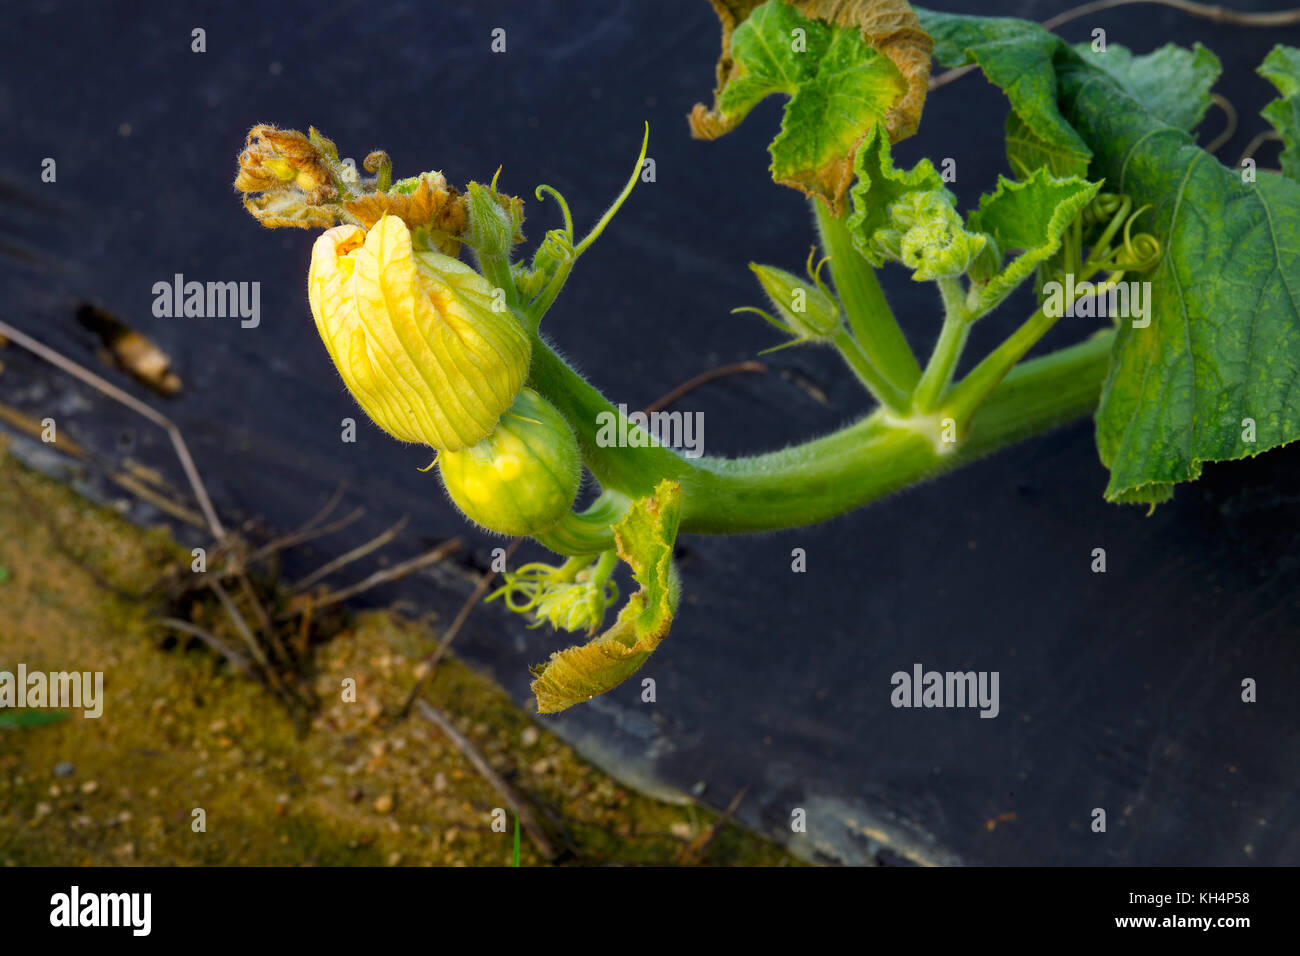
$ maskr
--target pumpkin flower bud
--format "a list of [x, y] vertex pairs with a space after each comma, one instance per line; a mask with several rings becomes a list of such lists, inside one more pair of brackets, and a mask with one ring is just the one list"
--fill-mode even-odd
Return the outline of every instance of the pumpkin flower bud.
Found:
[[507, 256], [514, 245], [522, 241], [523, 205], [521, 200], [498, 192], [494, 183], [488, 187], [476, 182], [470, 182], [467, 187], [466, 203], [468, 210], [468, 224], [464, 236], [480, 257]]
[[777, 267], [751, 263], [750, 267], [778, 313], [776, 318], [760, 309], [749, 307], [737, 309], [732, 312], [754, 312], [793, 338], [792, 344], [807, 342], [831, 342], [843, 327], [839, 302], [821, 280], [820, 271], [826, 260], [814, 266], [813, 261], [815, 249], [810, 251], [807, 268], [811, 283]]
[[395, 216], [383, 216], [369, 232], [351, 224], [328, 229], [315, 242], [309, 274], [309, 299], [319, 333], [350, 392], [375, 423], [399, 440], [426, 444], [450, 453], [473, 446], [488, 436], [519, 393], [529, 368], [530, 346], [527, 335], [509, 312], [500, 309], [494, 288], [468, 265], [436, 252], [415, 249], [408, 226]]
[[454, 451], [445, 450], [438, 456], [438, 466], [448, 493], [467, 518], [489, 530], [515, 537], [542, 533], [568, 515], [578, 492], [581, 474], [581, 457], [575, 436], [561, 412], [531, 389], [522, 387], [510, 409], [488, 436], [474, 446]]
[[828, 293], [788, 272], [775, 267], [751, 263], [750, 267], [782, 319], [794, 334], [803, 339], [825, 339], [833, 335], [841, 326], [839, 306]]
[[913, 278], [918, 282], [963, 275], [978, 258], [988, 242], [988, 237], [980, 233], [968, 232], [960, 215], [954, 207], [955, 197], [946, 190], [908, 192], [889, 207], [890, 222], [870, 239], [876, 255], [900, 261], [914, 271]]

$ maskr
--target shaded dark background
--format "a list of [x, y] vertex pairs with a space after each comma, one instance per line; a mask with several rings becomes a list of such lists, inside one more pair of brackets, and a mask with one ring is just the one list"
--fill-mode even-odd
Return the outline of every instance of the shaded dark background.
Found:
[[[498, 541], [470, 532], [446, 500], [421, 450], [393, 442], [356, 412], [315, 333], [304, 295], [312, 233], [259, 228], [229, 186], [246, 130], [255, 122], [324, 130], [348, 157], [386, 148], [400, 176], [440, 167], [454, 184], [501, 171], [501, 187], [529, 198], [527, 231], [534, 240], [559, 219], [555, 206], [530, 200], [539, 181], [565, 193], [580, 231], [596, 219], [626, 178], [647, 119], [658, 181], [640, 185], [605, 236], [580, 264], [543, 330], [613, 401], [642, 406], [688, 377], [775, 344], [764, 323], [728, 311], [760, 299], [748, 261], [799, 268], [814, 234], [804, 200], [769, 181], [765, 145], [776, 133], [781, 103], [767, 100], [736, 133], [713, 144], [691, 141], [683, 116], [711, 94], [719, 28], [706, 2], [298, 3], [269, 4], [9, 4], [0, 45], [0, 315], [97, 370], [94, 339], [73, 318], [84, 301], [104, 306], [160, 343], [186, 385], [175, 399], [157, 399], [115, 371], [104, 372], [178, 421], [227, 524], [254, 517], [274, 531], [298, 526], [346, 479], [345, 508], [364, 503], [369, 513], [296, 571], [352, 547], [408, 512], [413, 518], [394, 561], [458, 533], [472, 542], [474, 560], [368, 595], [373, 603], [400, 599], [450, 619]], [[683, 540], [685, 598], [672, 634], [640, 674], [657, 680], [658, 703], [641, 704], [639, 680], [546, 722], [613, 773], [654, 791], [687, 791], [720, 808], [748, 785], [738, 816], [809, 857], [847, 862], [1224, 864], [1300, 862], [1297, 780], [1300, 666], [1297, 448], [1217, 467], [1155, 512], [1107, 505], [1090, 422], [1082, 421], [827, 525], [752, 538]], [[868, 408], [858, 386], [829, 353], [793, 349], [770, 356], [771, 375], [728, 378], [693, 393], [676, 407], [705, 413], [709, 454], [758, 453], [836, 428]], [[1224, 27], [1158, 7], [1098, 13], [1061, 30], [1077, 41], [1099, 26], [1136, 52], [1201, 39], [1225, 62], [1221, 91], [1241, 110], [1242, 128], [1220, 155], [1231, 163], [1264, 123], [1257, 111], [1276, 94], [1253, 70], [1275, 42], [1300, 43], [1300, 32]], [[14, 347], [1, 351], [0, 400], [57, 422], [102, 456], [136, 458], [183, 482], [165, 434]], [[1003, 95], [975, 75], [932, 95], [920, 134], [897, 149], [899, 163], [955, 157], [964, 208], [1003, 171]], [[570, 636], [530, 630], [492, 606], [476, 610], [455, 649], [528, 702], [528, 670]], [[889, 676], [918, 662], [936, 670], [999, 670], [1002, 714], [891, 708]], [[179, 272], [194, 280], [261, 281], [261, 327], [242, 330], [237, 319], [154, 319], [152, 285]], [[933, 289], [890, 271], [886, 289], [917, 349], [927, 349], [939, 326]], [[978, 11], [1044, 19], [1065, 9], [1063, 0], [980, 3]], [[1012, 307], [980, 325], [971, 352], [987, 351], [1029, 311]], [[52, 469], [39, 444], [14, 440], [17, 451]], [[359, 418], [357, 444], [338, 441], [344, 416]], [[1259, 681], [1259, 703], [1240, 702], [1242, 678]], [[1080, 339], [1086, 330], [1065, 324], [1046, 345]], [[790, 573], [792, 548], [807, 549], [808, 573]], [[793, 808], [807, 810], [808, 834], [790, 834]], [[1090, 832], [1092, 808], [1107, 809], [1109, 832]], [[57, 183], [40, 183], [42, 158], [57, 159]], [[192, 28], [207, 30], [207, 53], [190, 52]], [[507, 53], [489, 51], [494, 27], [507, 29]], [[1095, 547], [1107, 549], [1108, 573], [1090, 573]], [[1223, 114], [1211, 111], [1202, 141], [1222, 129]], [[138, 521], [161, 517], [136, 502]]]

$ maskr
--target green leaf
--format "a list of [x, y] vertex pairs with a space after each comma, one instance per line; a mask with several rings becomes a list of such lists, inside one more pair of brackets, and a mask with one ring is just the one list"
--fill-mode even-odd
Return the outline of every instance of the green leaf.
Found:
[[1199, 44], [1191, 51], [1170, 44], [1150, 54], [1136, 57], [1122, 45], [1110, 44], [1104, 53], [1094, 51], [1090, 44], [1080, 44], [1072, 51], [1061, 39], [1033, 22], [1011, 18], [986, 18], [939, 13], [917, 9], [918, 16], [935, 41], [935, 56], [944, 66], [955, 67], [977, 62], [989, 80], [1006, 92], [1013, 106], [1006, 128], [1009, 161], [1020, 178], [1043, 166], [1059, 177], [1086, 175], [1092, 150], [1059, 110], [1057, 73], [1077, 56], [1114, 78], [1126, 91], [1167, 123], [1190, 132], [1200, 123], [1212, 102], [1210, 92], [1222, 69], [1217, 56]]
[[1283, 96], [1265, 107], [1262, 114], [1276, 129], [1283, 139], [1285, 148], [1281, 158], [1282, 173], [1292, 179], [1300, 182], [1300, 49], [1279, 45], [1273, 49], [1260, 67], [1258, 72], [1276, 86]]
[[1109, 44], [1104, 53], [1094, 52], [1089, 44], [1079, 44], [1074, 48], [1083, 61], [1108, 73], [1125, 93], [1166, 124], [1190, 133], [1200, 124], [1212, 103], [1211, 90], [1221, 74], [1221, 64], [1217, 56], [1198, 42], [1192, 51], [1171, 43], [1149, 54], [1135, 57], [1129, 50], [1118, 44]]
[[720, 91], [714, 112], [693, 114], [695, 132], [711, 138], [731, 130], [766, 96], [777, 93], [788, 94], [781, 131], [770, 146], [773, 180], [825, 200], [837, 213], [850, 182], [853, 156], [861, 140], [875, 124], [884, 120], [909, 89], [908, 80], [889, 57], [875, 49], [856, 26], [834, 26], [807, 17], [778, 0], [759, 5], [730, 35], [731, 71]]
[[618, 555], [630, 565], [640, 590], [630, 597], [611, 628], [585, 644], [553, 653], [546, 664], [534, 670], [532, 689], [537, 699], [539, 713], [555, 713], [609, 691], [637, 671], [670, 630], [679, 595], [679, 581], [673, 562], [673, 547], [681, 515], [681, 489], [679, 483], [663, 480], [656, 488], [654, 497], [639, 499], [613, 528]]
[[[1245, 458], [1300, 438], [1300, 185], [1276, 175], [1245, 183], [1242, 172], [1226, 168], [1110, 76], [1082, 62], [1062, 74], [1063, 110], [1096, 152], [1092, 174], [1106, 177], [1111, 188], [1130, 196], [1138, 207], [1151, 203], [1149, 229], [1164, 244], [1166, 255], [1152, 272], [1138, 278], [1151, 282], [1150, 326], [1142, 329], [1122, 321], [1097, 417], [1097, 439], [1102, 459], [1111, 470], [1108, 500], [1153, 503], [1169, 498], [1174, 484], [1198, 478], [1204, 462]], [[1254, 423], [1254, 441], [1249, 441], [1248, 418]]]
[[941, 13], [917, 8], [916, 13], [935, 43], [935, 57], [946, 67], [957, 67], [976, 62], [988, 80], [1007, 93], [1013, 112], [1008, 121], [1008, 157], [1013, 170], [1027, 172], [1045, 166], [1058, 176], [1085, 176], [1092, 151], [1059, 110], [1056, 61], [1062, 54], [1072, 55], [1066, 43], [1034, 23], [1012, 18], [992, 18]]
[[[1112, 473], [1106, 496], [1112, 501], [1156, 503], [1169, 497], [1175, 484], [1199, 477], [1204, 462], [1252, 456], [1300, 437], [1300, 280], [1300, 186], [1273, 175], [1248, 183], [1197, 147], [1189, 132], [1201, 114], [1217, 64], [1200, 50], [1105, 61], [1099, 56], [1082, 57], [1033, 23], [987, 20], [917, 11], [936, 40], [936, 55], [950, 66], [973, 59], [1008, 93], [1025, 133], [1054, 147], [1067, 145], [1073, 134], [1094, 157], [1088, 174], [1131, 198], [1136, 208], [1151, 204], [1143, 224], [1163, 245], [1166, 255], [1150, 274], [1134, 278], [1151, 282], [1151, 325], [1143, 330], [1122, 322], [1098, 415], [1098, 446]], [[1281, 52], [1265, 63], [1287, 102], [1295, 92], [1295, 57]], [[1010, 145], [1014, 165], [1045, 165], [1031, 146]], [[1272, 118], [1293, 130], [1286, 105], [1276, 106]], [[1248, 441], [1248, 418], [1255, 424], [1255, 442]]]
[[989, 234], [1001, 252], [1021, 251], [989, 279], [972, 284], [971, 295], [977, 306], [972, 311], [978, 316], [991, 310], [1034, 273], [1039, 264], [1049, 259], [1061, 248], [1061, 236], [1087, 204], [1095, 197], [1101, 185], [1076, 177], [1057, 179], [1042, 167], [1034, 170], [1026, 181], [1018, 183], [1000, 177], [997, 192], [981, 198], [980, 207], [969, 216], [969, 229]]
[[923, 159], [911, 170], [897, 170], [893, 163], [888, 138], [880, 126], [872, 128], [856, 154], [854, 166], [857, 180], [850, 192], [852, 208], [847, 224], [855, 248], [877, 269], [890, 258], [873, 238], [891, 226], [890, 208], [898, 201], [913, 193], [948, 192], [943, 180], [929, 159]]
[[1017, 178], [1026, 179], [1032, 171], [1041, 168], [1047, 169], [1058, 177], [1085, 176], [1089, 160], [1081, 156], [1070, 146], [1052, 144], [1039, 137], [1013, 110], [1008, 116], [1006, 123], [1006, 141], [1008, 162]]

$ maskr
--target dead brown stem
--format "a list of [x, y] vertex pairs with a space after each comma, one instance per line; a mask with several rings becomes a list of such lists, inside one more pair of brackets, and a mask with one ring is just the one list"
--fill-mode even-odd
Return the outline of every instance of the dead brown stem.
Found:
[[478, 772], [518, 816], [520, 823], [533, 841], [541, 855], [548, 861], [556, 859], [561, 853], [540, 825], [530, 806], [518, 791], [503, 779], [491, 766], [471, 741], [458, 731], [447, 716], [424, 700], [418, 700], [417, 705], [420, 714], [440, 729], [452, 744], [465, 756]]
[[306, 590], [323, 578], [349, 564], [384, 546], [393, 540], [407, 524], [408, 516], [404, 516], [391, 527], [368, 542], [328, 562], [292, 586], [290, 590], [296, 594]]
[[[482, 598], [488, 588], [497, 576], [497, 572], [490, 570], [482, 575], [474, 590], [462, 605], [452, 623], [437, 646], [421, 663], [418, 668], [420, 672], [399, 713], [399, 718], [406, 718], [420, 691], [433, 676], [442, 657], [459, 632], [472, 610]], [[508, 562], [520, 545], [522, 539], [513, 539], [504, 552], [504, 560]]]
[[[317, 610], [348, 599], [381, 584], [401, 578], [423, 567], [434, 563], [442, 559], [459, 548], [461, 544], [460, 538], [453, 538], [426, 553], [390, 568], [376, 572], [362, 581], [341, 590], [327, 593], [319, 598], [311, 601], [312, 606]], [[278, 619], [287, 620], [297, 615], [298, 611], [289, 611], [281, 614]]]

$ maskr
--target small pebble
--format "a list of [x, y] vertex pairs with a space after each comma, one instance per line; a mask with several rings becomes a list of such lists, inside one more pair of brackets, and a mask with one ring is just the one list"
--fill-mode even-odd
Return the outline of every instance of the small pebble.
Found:
[[53, 767], [53, 775], [56, 777], [70, 777], [74, 775], [76, 771], [75, 765], [69, 761], [60, 761]]
[[530, 747], [536, 744], [539, 738], [539, 732], [535, 727], [529, 726], [521, 732], [521, 742], [524, 747]]
[[93, 780], [88, 780], [81, 785], [81, 792], [88, 795], [93, 794], [98, 790], [98, 783]]
[[375, 811], [382, 814], [386, 814], [392, 811], [394, 804], [394, 800], [392, 796], [387, 794], [379, 797], [375, 800], [374, 805]]

